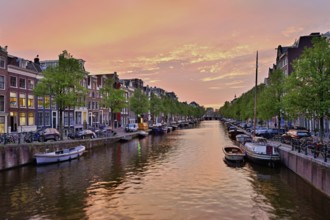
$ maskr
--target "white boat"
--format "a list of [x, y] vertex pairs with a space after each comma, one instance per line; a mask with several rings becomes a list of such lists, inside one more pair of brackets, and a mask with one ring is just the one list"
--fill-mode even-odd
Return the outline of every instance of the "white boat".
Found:
[[275, 167], [279, 165], [280, 163], [280, 156], [278, 151], [278, 147], [281, 145], [276, 145], [267, 141], [265, 138], [259, 137], [255, 137], [252, 142], [246, 142], [243, 144], [241, 144], [242, 149], [246, 155], [247, 159], [253, 162], [271, 167]]
[[34, 155], [37, 164], [44, 164], [60, 162], [75, 159], [79, 157], [83, 154], [85, 150], [85, 146], [81, 145], [79, 145], [79, 146], [71, 148], [69, 148], [57, 151], [44, 153], [38, 153]]
[[139, 138], [143, 138], [149, 135], [149, 133], [145, 131], [141, 130], [137, 132], [139, 133], [138, 134]]
[[243, 144], [248, 141], [250, 142], [252, 141], [252, 137], [250, 135], [246, 134], [239, 134], [237, 135], [236, 136], [236, 140], [239, 144]]
[[224, 148], [223, 146], [223, 151], [225, 155], [225, 159], [229, 160], [230, 161], [244, 161], [245, 154], [243, 152], [239, 147], [235, 146], [225, 146]]

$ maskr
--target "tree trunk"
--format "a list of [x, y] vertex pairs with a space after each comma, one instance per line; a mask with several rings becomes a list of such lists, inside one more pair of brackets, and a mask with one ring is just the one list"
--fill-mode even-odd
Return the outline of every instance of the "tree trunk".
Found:
[[63, 110], [61, 109], [59, 109], [59, 125], [60, 139], [63, 140], [63, 118], [62, 120]]
[[324, 132], [324, 123], [323, 125], [324, 116], [321, 116], [319, 121], [320, 125], [320, 134], [319, 132], [320, 138], [320, 140], [323, 144]]

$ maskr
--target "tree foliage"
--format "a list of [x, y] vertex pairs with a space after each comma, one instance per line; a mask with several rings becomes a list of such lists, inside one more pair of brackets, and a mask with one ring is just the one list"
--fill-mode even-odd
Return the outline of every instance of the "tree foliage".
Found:
[[270, 75], [268, 80], [268, 84], [265, 88], [260, 95], [259, 106], [260, 117], [266, 120], [276, 116], [278, 120], [277, 123], [280, 126], [283, 108], [283, 104], [284, 88], [285, 76], [282, 70], [278, 69], [275, 69]]
[[150, 112], [152, 115], [152, 116], [155, 124], [155, 119], [158, 115], [159, 116], [163, 109], [162, 101], [161, 98], [156, 95], [157, 94], [151, 93], [150, 102]]
[[321, 138], [323, 134], [323, 120], [325, 116], [329, 116], [330, 102], [330, 51], [329, 44], [324, 37], [313, 38], [313, 47], [309, 48], [306, 48], [300, 58], [294, 61], [293, 65], [294, 71], [288, 78], [286, 82], [286, 94], [284, 98], [284, 103], [287, 111], [295, 116], [299, 115], [303, 115], [307, 117], [315, 117], [320, 119]]
[[138, 115], [140, 115], [149, 111], [149, 101], [147, 95], [140, 89], [136, 89], [134, 92], [132, 98], [131, 96], [129, 101], [130, 105], [130, 109]]
[[83, 69], [80, 62], [76, 59], [71, 56], [67, 51], [63, 51], [59, 56], [59, 62], [57, 66], [49, 66], [46, 70], [42, 72], [43, 76], [35, 87], [33, 91], [36, 96], [51, 96], [57, 107], [59, 112], [59, 123], [61, 138], [63, 138], [63, 126], [62, 115], [63, 111], [67, 108], [79, 106], [83, 106], [82, 97], [86, 96], [86, 90], [80, 83], [87, 74]]

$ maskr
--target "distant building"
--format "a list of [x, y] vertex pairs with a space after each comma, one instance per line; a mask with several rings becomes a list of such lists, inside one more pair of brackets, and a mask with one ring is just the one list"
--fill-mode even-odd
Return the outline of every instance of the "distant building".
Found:
[[312, 47], [312, 39], [316, 37], [321, 37], [320, 33], [310, 33], [312, 34], [306, 36], [302, 36], [297, 40], [295, 41], [293, 45], [289, 46], [282, 46], [280, 44], [277, 48], [276, 67], [277, 69], [281, 69], [286, 76], [288, 76], [292, 73], [293, 69], [292, 65], [294, 60], [300, 57], [303, 52], [305, 48], [309, 48]]

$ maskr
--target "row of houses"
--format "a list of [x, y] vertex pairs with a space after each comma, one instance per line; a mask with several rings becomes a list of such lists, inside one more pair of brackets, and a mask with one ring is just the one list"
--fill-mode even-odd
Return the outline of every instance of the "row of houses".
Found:
[[[38, 56], [32, 61], [8, 54], [8, 47], [0, 47], [0, 133], [21, 132], [34, 131], [42, 127], [49, 127], [58, 128], [59, 116], [56, 105], [53, 101], [51, 96], [40, 97], [36, 97], [33, 92], [34, 87], [42, 77], [42, 72], [50, 66], [58, 65], [59, 60], [49, 60], [41, 61]], [[167, 95], [173, 99], [177, 100], [177, 95], [173, 92], [167, 92], [161, 88], [144, 86], [144, 82], [140, 79], [119, 79], [118, 73], [91, 74], [84, 69], [85, 60], [78, 59], [84, 71], [86, 72], [86, 76], [81, 83], [88, 90], [88, 94], [84, 99], [85, 106], [75, 107], [66, 110], [63, 115], [64, 128], [67, 133], [69, 129], [79, 130], [88, 127], [92, 127], [96, 128], [102, 126], [111, 125], [111, 117], [115, 126], [122, 126], [136, 121], [136, 115], [128, 108], [124, 108], [121, 112], [112, 114], [110, 110], [100, 106], [101, 97], [100, 96], [100, 90], [106, 79], [111, 78], [115, 83], [116, 89], [121, 89], [125, 91], [125, 97], [127, 101], [133, 93], [135, 89], [139, 88], [144, 90], [148, 95], [152, 92], [161, 95]], [[145, 118], [150, 121], [150, 115]]]
[[[274, 70], [278, 69], [282, 70], [285, 76], [289, 76], [293, 71], [293, 61], [301, 56], [305, 48], [309, 48], [313, 46], [312, 42], [313, 38], [318, 37], [325, 37], [330, 39], [330, 32], [322, 34], [318, 33], [311, 33], [310, 35], [300, 36], [292, 45], [286, 46], [279, 45], [276, 49], [277, 51], [275, 64], [273, 64], [273, 67], [269, 68], [268, 75], [264, 82], [267, 85], [269, 78]], [[319, 121], [312, 119], [308, 119], [304, 117], [300, 117], [295, 120], [291, 121], [282, 121], [280, 126], [287, 126], [289, 127], [294, 126], [305, 127], [311, 131], [318, 130], [319, 126]], [[324, 123], [326, 132], [330, 131], [330, 120], [325, 119]], [[274, 118], [272, 122], [275, 123], [276, 119]]]

